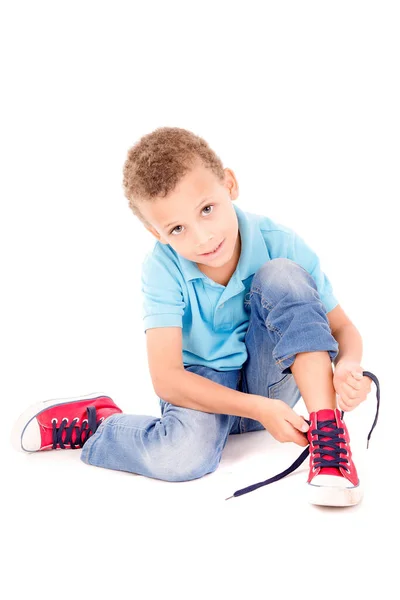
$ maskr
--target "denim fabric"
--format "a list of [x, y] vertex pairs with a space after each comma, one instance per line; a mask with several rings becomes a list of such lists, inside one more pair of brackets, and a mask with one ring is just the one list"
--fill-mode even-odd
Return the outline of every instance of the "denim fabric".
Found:
[[241, 253], [235, 270], [226, 286], [214, 281], [201, 271], [196, 263], [181, 256], [167, 244], [156, 242], [154, 248], [146, 257], [142, 266], [143, 319], [144, 329], [177, 326], [182, 327], [182, 361], [184, 366], [201, 365], [220, 371], [241, 369], [248, 355], [244, 341], [249, 319], [245, 309], [245, 297], [249, 294], [254, 275], [266, 262], [278, 258], [289, 259], [306, 269], [314, 279], [321, 300], [327, 313], [339, 303], [333, 292], [331, 282], [321, 268], [319, 257], [295, 231], [264, 216], [242, 211], [234, 201], [233, 206], [236, 213], [241, 240]]
[[[189, 365], [186, 369], [232, 389], [282, 400], [293, 408], [301, 396], [290, 369], [298, 352], [327, 351], [332, 361], [338, 353], [338, 343], [332, 335], [325, 309], [312, 276], [301, 266], [288, 258], [276, 258], [265, 263], [254, 275], [244, 306], [249, 313], [249, 324], [245, 338], [248, 357], [240, 370], [218, 371], [202, 365]], [[134, 473], [168, 481], [184, 481], [198, 478], [216, 470], [229, 435], [265, 429], [261, 423], [252, 419], [230, 415], [209, 413], [177, 406], [160, 399], [161, 418], [143, 415], [116, 414], [107, 418], [83, 447], [81, 458], [87, 464]]]

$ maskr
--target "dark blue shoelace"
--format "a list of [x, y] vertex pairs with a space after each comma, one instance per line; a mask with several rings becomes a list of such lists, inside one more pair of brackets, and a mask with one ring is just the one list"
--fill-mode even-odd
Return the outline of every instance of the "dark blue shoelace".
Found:
[[[339, 434], [344, 432], [343, 428], [337, 428], [336, 421], [330, 420], [318, 422], [319, 428], [312, 431], [313, 435], [317, 434], [327, 438], [331, 437], [331, 440], [316, 443], [323, 447], [331, 447], [332, 450], [324, 450], [323, 453], [332, 457], [331, 461], [321, 457], [316, 459], [315, 463], [322, 467], [329, 466], [327, 467], [340, 466], [346, 467], [345, 463], [349, 461], [345, 458], [340, 458], [339, 453], [339, 443], [344, 441], [339, 438]], [[283, 478], [296, 470], [307, 458], [310, 452], [310, 444], [289, 468], [281, 473], [266, 480], [239, 490], [225, 500], [245, 494], [261, 487], [275, 482]], [[368, 376], [375, 383], [377, 390], [376, 394], [377, 402], [377, 406], [375, 418], [367, 439], [367, 450], [368, 448], [371, 435], [378, 421], [380, 402], [380, 387], [378, 379], [374, 374], [368, 371], [363, 371], [363, 376]], [[331, 431], [321, 431], [325, 425], [332, 426]], [[340, 454], [348, 451], [341, 449]], [[345, 412], [341, 411], [342, 420]]]
[[[65, 449], [66, 445], [70, 445], [71, 449], [82, 448], [83, 445], [92, 434], [96, 431], [102, 420], [96, 421], [96, 409], [93, 405], [92, 407], [87, 407], [88, 419], [83, 421], [81, 426], [76, 425], [78, 418], [73, 419], [70, 425], [67, 427], [67, 420], [62, 420], [61, 424], [58, 428], [57, 425], [56, 420], [53, 420], [53, 444], [52, 449], [56, 449], [58, 445], [61, 449]], [[72, 441], [72, 435], [75, 431], [75, 441]]]
[[[318, 439], [313, 443], [316, 448], [313, 453], [321, 455], [313, 460], [315, 468], [320, 467], [340, 467], [347, 468], [348, 459], [340, 456], [342, 454], [348, 454], [347, 450], [343, 448], [341, 449], [339, 444], [343, 442], [343, 438], [340, 438], [340, 434], [344, 434], [344, 429], [336, 426], [336, 419], [326, 419], [328, 420], [317, 421], [317, 428], [312, 430], [311, 434], [325, 439]], [[323, 456], [330, 456], [330, 459], [323, 458]], [[324, 430], [324, 428], [329, 428], [329, 430]], [[331, 450], [326, 449], [331, 447]], [[343, 410], [342, 412], [342, 419], [343, 417]], [[310, 424], [312, 422], [306, 421]]]

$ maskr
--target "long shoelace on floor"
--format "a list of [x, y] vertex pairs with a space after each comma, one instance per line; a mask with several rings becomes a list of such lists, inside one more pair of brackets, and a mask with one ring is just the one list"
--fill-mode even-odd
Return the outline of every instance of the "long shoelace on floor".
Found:
[[[309, 455], [310, 449], [310, 445], [305, 449], [302, 453], [290, 467], [281, 473], [270, 478], [262, 482], [257, 483], [237, 491], [231, 496], [225, 499], [227, 500], [231, 498], [239, 496], [255, 490], [260, 487], [273, 483], [283, 478], [293, 472], [306, 460]], [[380, 388], [378, 378], [372, 373], [368, 371], [363, 371], [363, 376], [368, 376], [375, 383], [377, 390], [376, 396], [377, 400], [377, 406], [375, 418], [367, 439], [367, 450], [369, 446], [369, 442], [372, 432], [376, 426], [379, 414], [380, 398]], [[332, 445], [333, 446], [332, 457], [337, 452], [334, 445], [335, 441], [334, 439]], [[341, 417], [343, 421], [344, 411], [341, 411]], [[322, 433], [326, 436], [327, 431]], [[333, 466], [331, 462], [329, 466]], [[328, 445], [325, 442], [324, 446]]]

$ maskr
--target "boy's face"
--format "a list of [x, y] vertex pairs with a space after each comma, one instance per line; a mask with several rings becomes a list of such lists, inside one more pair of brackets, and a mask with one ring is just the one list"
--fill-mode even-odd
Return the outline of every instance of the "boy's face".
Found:
[[[183, 177], [174, 190], [166, 198], [158, 198], [151, 202], [140, 202], [139, 207], [142, 214], [151, 227], [146, 227], [161, 243], [168, 244], [181, 256], [196, 263], [206, 265], [208, 269], [217, 268], [227, 265], [237, 252], [240, 245], [240, 236], [238, 236], [238, 220], [232, 203], [238, 196], [238, 185], [233, 171], [225, 168], [225, 179], [221, 184], [214, 174], [202, 165], [198, 165]], [[222, 247], [214, 254], [204, 254], [212, 251], [223, 241]]]

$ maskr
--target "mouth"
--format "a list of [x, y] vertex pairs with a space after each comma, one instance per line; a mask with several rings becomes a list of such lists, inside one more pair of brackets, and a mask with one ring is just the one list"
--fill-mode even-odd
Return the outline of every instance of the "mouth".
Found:
[[225, 240], [222, 240], [221, 243], [210, 252], [201, 254], [200, 256], [207, 257], [211, 257], [216, 255], [220, 252], [222, 247], [223, 247], [224, 243]]

